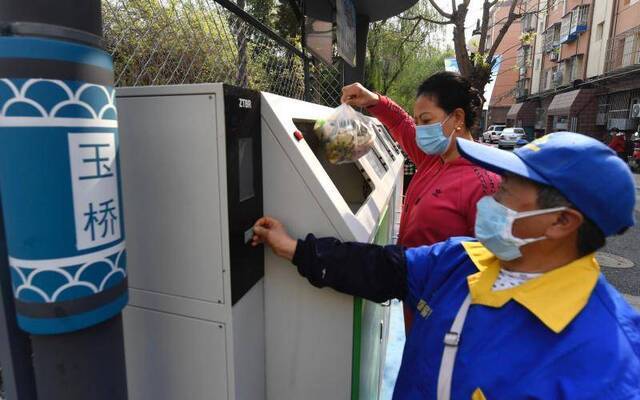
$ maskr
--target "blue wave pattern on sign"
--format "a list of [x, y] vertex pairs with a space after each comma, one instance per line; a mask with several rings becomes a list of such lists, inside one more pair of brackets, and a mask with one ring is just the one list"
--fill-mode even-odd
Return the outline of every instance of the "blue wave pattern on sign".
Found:
[[[119, 164], [117, 121], [114, 88], [81, 81], [0, 77], [0, 189], [14, 296], [23, 307], [18, 307], [18, 323], [25, 331], [36, 334], [52, 334], [72, 331], [92, 326], [116, 315], [126, 304], [126, 255]], [[103, 51], [86, 46], [45, 39], [0, 37], [0, 62], [9, 62], [12, 57], [38, 58], [35, 50], [42, 49], [42, 59], [63, 59], [76, 62], [84, 62], [107, 69], [112, 68]], [[60, 52], [44, 51], [47, 43]], [[109, 296], [95, 297], [110, 289]], [[20, 48], [31, 46], [27, 51]]]
[[93, 84], [45, 79], [0, 79], [0, 117], [72, 118], [106, 120], [117, 121], [117, 115], [114, 101], [115, 91], [113, 87], [107, 87]]

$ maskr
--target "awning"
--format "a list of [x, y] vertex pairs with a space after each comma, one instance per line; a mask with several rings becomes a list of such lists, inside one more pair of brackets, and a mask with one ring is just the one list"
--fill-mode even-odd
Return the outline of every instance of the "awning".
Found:
[[511, 107], [507, 113], [507, 119], [509, 119], [516, 120], [521, 109], [524, 103], [516, 103], [511, 106]]
[[535, 101], [525, 101], [527, 102], [516, 103], [512, 105], [507, 114], [507, 120], [511, 120], [520, 124], [519, 126], [525, 127], [534, 125], [536, 120], [536, 111], [539, 106], [539, 102]]
[[587, 102], [591, 101], [597, 90], [589, 89], [579, 89], [555, 95], [548, 109], [547, 114], [549, 116], [559, 115], [564, 116], [568, 116], [580, 111], [584, 107]]

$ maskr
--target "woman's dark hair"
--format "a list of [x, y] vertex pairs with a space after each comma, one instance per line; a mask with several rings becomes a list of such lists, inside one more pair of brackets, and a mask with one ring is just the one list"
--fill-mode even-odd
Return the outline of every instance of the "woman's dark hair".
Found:
[[479, 119], [484, 101], [483, 95], [476, 89], [472, 87], [469, 80], [456, 73], [450, 72], [438, 72], [427, 79], [419, 86], [416, 97], [423, 96], [432, 98], [445, 112], [450, 113], [459, 108], [465, 112], [465, 123], [467, 128], [471, 129], [476, 125]]

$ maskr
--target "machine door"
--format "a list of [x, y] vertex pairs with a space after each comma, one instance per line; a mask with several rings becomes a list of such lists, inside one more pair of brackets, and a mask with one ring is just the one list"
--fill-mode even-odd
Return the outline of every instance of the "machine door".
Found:
[[264, 275], [264, 251], [262, 247], [252, 248], [249, 243], [252, 236], [252, 226], [263, 213], [262, 164], [260, 106], [260, 93], [225, 85], [224, 92], [227, 163], [227, 181], [229, 217], [229, 236], [232, 304], [234, 304], [248, 292]]

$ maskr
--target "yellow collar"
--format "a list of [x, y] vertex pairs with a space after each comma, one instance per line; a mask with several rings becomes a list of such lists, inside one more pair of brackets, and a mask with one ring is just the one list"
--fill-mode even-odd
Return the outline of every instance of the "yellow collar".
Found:
[[593, 254], [578, 259], [565, 266], [555, 269], [513, 288], [499, 291], [492, 291], [492, 287], [500, 271], [499, 260], [479, 242], [464, 242], [463, 245], [467, 253], [480, 272], [467, 277], [473, 304], [480, 304], [497, 308], [501, 307], [512, 299], [526, 308], [538, 318], [550, 329], [556, 333], [561, 332], [581, 311], [586, 305], [599, 277], [600, 268]]

